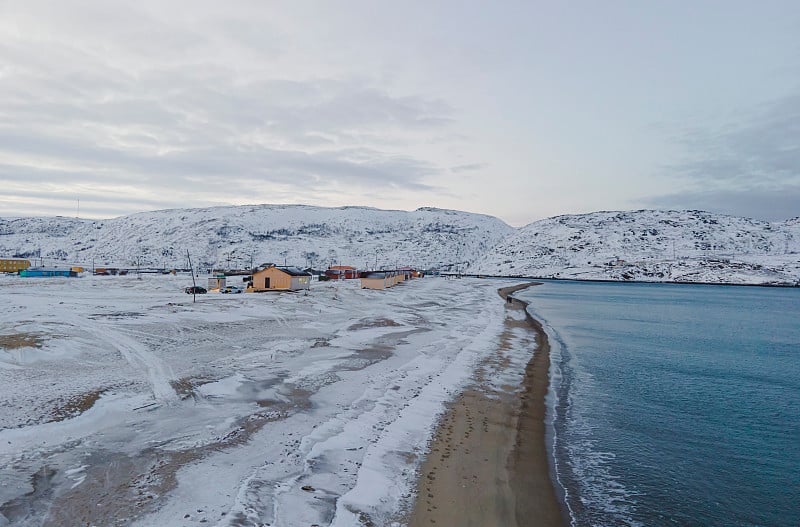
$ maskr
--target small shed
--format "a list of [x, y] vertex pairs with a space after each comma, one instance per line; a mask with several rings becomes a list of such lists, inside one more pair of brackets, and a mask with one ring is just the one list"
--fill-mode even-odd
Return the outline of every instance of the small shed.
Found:
[[208, 285], [207, 289], [210, 291], [220, 291], [226, 287], [226, 279], [225, 275], [216, 275], [213, 277], [208, 278]]
[[294, 267], [283, 267], [269, 266], [253, 273], [252, 285], [247, 291], [261, 292], [275, 290], [287, 290], [291, 291], [308, 289], [310, 288], [311, 274]]

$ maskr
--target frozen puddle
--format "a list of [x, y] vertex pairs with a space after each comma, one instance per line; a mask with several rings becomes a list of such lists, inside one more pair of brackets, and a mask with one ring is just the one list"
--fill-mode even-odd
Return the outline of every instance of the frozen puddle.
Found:
[[[183, 294], [181, 277], [120, 277], [95, 288], [94, 278], [55, 282], [4, 281], [2, 287], [17, 308], [0, 314], [0, 332], [42, 334], [42, 328], [56, 327], [60, 338], [47, 340], [37, 361], [0, 368], [0, 424], [0, 525], [209, 525], [230, 526], [389, 525], [400, 520], [411, 502], [420, 458], [444, 404], [473, 379], [481, 362], [498, 349], [505, 309], [496, 292], [503, 283], [487, 280], [420, 279], [383, 292], [358, 289], [356, 282], [316, 285], [309, 295], [204, 295], [195, 305]], [[80, 400], [88, 394], [95, 394], [92, 402], [54, 420], [52, 412], [67, 400]], [[506, 346], [507, 362], [516, 368], [530, 352], [514, 357], [514, 346]]]

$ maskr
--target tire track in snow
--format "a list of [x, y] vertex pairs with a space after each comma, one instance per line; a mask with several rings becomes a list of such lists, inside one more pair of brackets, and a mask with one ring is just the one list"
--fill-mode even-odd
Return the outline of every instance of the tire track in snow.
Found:
[[101, 323], [83, 324], [85, 330], [99, 341], [109, 344], [113, 349], [117, 350], [128, 363], [136, 369], [143, 370], [151, 387], [153, 396], [157, 401], [164, 402], [177, 401], [178, 397], [170, 381], [177, 380], [170, 367], [160, 359], [144, 345], [130, 336]]

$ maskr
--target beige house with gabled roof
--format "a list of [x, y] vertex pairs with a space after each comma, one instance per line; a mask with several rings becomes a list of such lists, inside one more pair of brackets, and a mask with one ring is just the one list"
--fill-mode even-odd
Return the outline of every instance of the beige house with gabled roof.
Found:
[[246, 291], [251, 292], [278, 291], [286, 291], [305, 290], [310, 289], [311, 274], [293, 267], [284, 267], [270, 266], [253, 273], [251, 285]]

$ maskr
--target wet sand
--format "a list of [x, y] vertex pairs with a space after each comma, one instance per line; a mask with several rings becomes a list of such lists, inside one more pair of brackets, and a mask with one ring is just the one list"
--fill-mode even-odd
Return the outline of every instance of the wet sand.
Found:
[[[566, 525], [550, 476], [549, 461], [545, 441], [545, 399], [549, 382], [549, 344], [541, 326], [526, 313], [525, 320], [508, 316], [505, 321], [505, 336], [515, 328], [526, 328], [535, 334], [537, 346], [533, 357], [527, 365], [521, 393], [512, 387], [500, 392], [493, 392], [483, 385], [479, 374], [478, 387], [464, 391], [450, 406], [439, 425], [420, 473], [417, 498], [409, 522], [410, 527], [450, 526], [513, 527]], [[498, 290], [504, 300], [513, 292], [538, 284], [529, 283]], [[514, 299], [506, 304], [507, 310], [525, 310], [525, 302]], [[508, 346], [503, 337], [499, 347]]]

